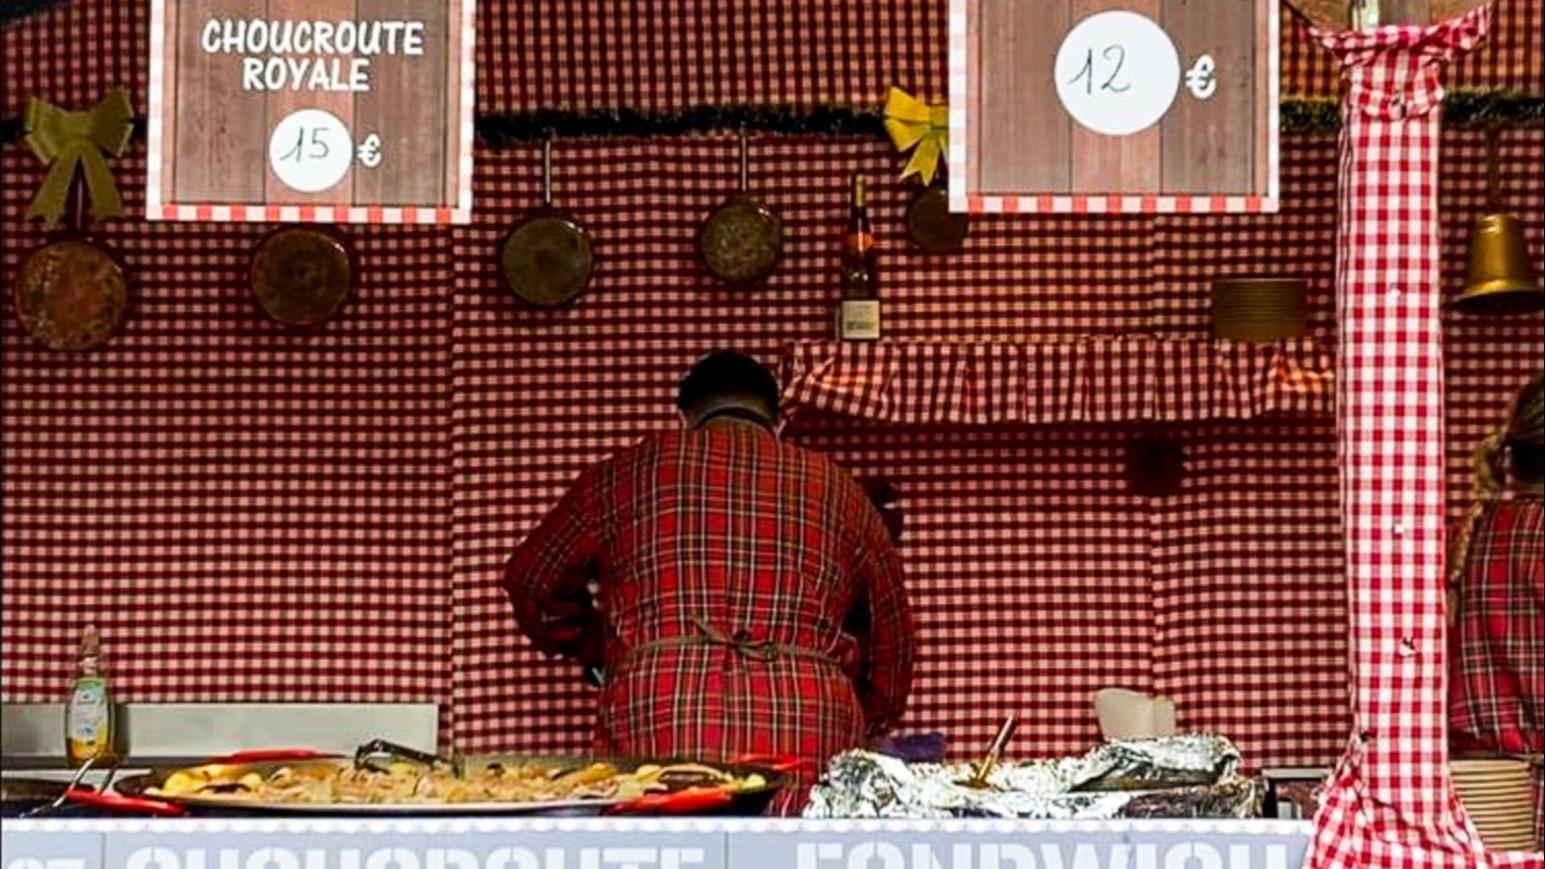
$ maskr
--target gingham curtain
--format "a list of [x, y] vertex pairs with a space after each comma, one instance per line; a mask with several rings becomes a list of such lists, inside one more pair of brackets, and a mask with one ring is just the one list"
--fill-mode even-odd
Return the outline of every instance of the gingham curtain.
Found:
[[1444, 565], [1445, 554], [1443, 384], [1439, 224], [1437, 198], [1442, 66], [1481, 41], [1490, 28], [1492, 10], [1488, 5], [1456, 20], [1432, 27], [1401, 26], [1318, 34], [1343, 65], [1343, 128], [1340, 141], [1337, 295], [1339, 344], [1336, 375], [1343, 515], [1351, 629], [1354, 736], [1321, 805], [1311, 867], [1488, 867], [1494, 865], [1452, 790], [1447, 767]]
[[796, 341], [782, 360], [786, 402], [793, 413], [805, 408], [895, 425], [1046, 425], [1084, 423], [1171, 422], [1249, 419], [1264, 415], [1330, 416], [1330, 353], [1311, 337], [1270, 344], [1158, 338], [1144, 334], [1054, 341], [890, 341], [870, 344]]

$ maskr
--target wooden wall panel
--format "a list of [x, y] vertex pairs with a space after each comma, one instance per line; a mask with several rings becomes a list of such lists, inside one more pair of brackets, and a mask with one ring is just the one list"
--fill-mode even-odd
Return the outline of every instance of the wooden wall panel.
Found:
[[[328, 222], [463, 222], [468, 215], [460, 194], [470, 182], [470, 166], [464, 158], [463, 102], [470, 113], [472, 76], [462, 65], [470, 56], [472, 0], [158, 0], [149, 7], [150, 25], [166, 44], [151, 69], [148, 115], [157, 117], [163, 134], [150, 140], [155, 177], [152, 219], [213, 221], [320, 220]], [[307, 123], [305, 160], [325, 159], [324, 144], [346, 160], [314, 168], [337, 181], [325, 190], [307, 192], [289, 186], [268, 161], [269, 138], [285, 119], [302, 109], [316, 109], [336, 117], [348, 133], [324, 133], [317, 146]], [[201, 45], [206, 29], [223, 21], [240, 41], [231, 51], [203, 52]], [[420, 54], [405, 53], [406, 28], [373, 29], [390, 22], [422, 24]], [[373, 134], [379, 138], [380, 161], [370, 167], [359, 161], [359, 146]], [[251, 91], [242, 87], [247, 64], [257, 66], [259, 82]], [[263, 38], [249, 36], [249, 22], [269, 26]], [[307, 184], [288, 173], [308, 166], [282, 165], [292, 183]], [[358, 36], [351, 43], [343, 22], [356, 24]], [[309, 54], [296, 54], [295, 46], [304, 44]], [[304, 31], [314, 44], [300, 41]]]
[[[1278, 207], [1273, 194], [1271, 78], [1278, 73], [1271, 44], [1277, 22], [1275, 0], [1122, 0], [1055, 0], [1048, 2], [977, 0], [966, 4], [966, 38], [952, 41], [951, 52], [964, 52], [967, 76], [951, 97], [967, 105], [965, 162], [951, 167], [966, 180], [966, 209], [976, 211], [1251, 211]], [[1130, 111], [1136, 125], [1154, 115], [1139, 116], [1143, 108], [1158, 112], [1158, 103], [1108, 102], [1076, 110], [1089, 113], [1081, 123], [1062, 103], [1053, 67], [1069, 33], [1092, 16], [1117, 10], [1145, 17], [1160, 27], [1174, 46], [1179, 75], [1175, 95], [1157, 123], [1122, 136], [1097, 132], [1112, 124], [1111, 112]], [[1211, 91], [1189, 87], [1190, 73], [1204, 55], [1211, 60]], [[1132, 80], [1118, 80], [1121, 60], [1108, 60], [1105, 87], [1125, 93]], [[1155, 89], [1151, 99], [1164, 99], [1164, 91]]]
[[[1131, 135], [1114, 137], [1094, 132], [1076, 123], [1071, 123], [1071, 190], [1090, 192], [1157, 192], [1161, 186], [1161, 149], [1163, 138], [1159, 125]], [[1108, 8], [1109, 4], [1103, 0], [1073, 0], [1073, 13], [1068, 26], [1074, 26], [1084, 18]], [[1161, 0], [1128, 0], [1124, 8], [1161, 22]]]
[[[266, 102], [265, 147], [267, 133], [290, 113], [302, 108], [316, 108], [326, 110], [339, 118], [352, 132], [354, 125], [354, 94], [347, 92], [310, 91], [303, 89], [296, 91], [286, 89], [269, 93]], [[268, 164], [265, 154], [265, 188], [268, 201], [305, 204], [310, 203], [347, 204], [353, 202], [353, 188], [356, 172], [352, 169], [338, 183], [327, 189], [313, 193], [298, 191], [283, 183]], [[353, 19], [356, 14], [356, 0], [268, 0], [268, 16], [274, 19], [315, 19], [336, 21]], [[372, 69], [378, 74], [380, 67], [373, 62]]]
[[444, 151], [446, 157], [442, 172], [444, 197], [442, 201], [455, 201], [460, 189], [461, 151], [461, 104], [459, 94], [466, 90], [467, 97], [475, 103], [475, 98], [469, 89], [465, 88], [462, 78], [463, 46], [459, 35], [465, 8], [463, 4], [474, 0], [450, 0], [446, 14], [445, 25], [450, 36], [445, 60], [446, 68], [455, 74], [446, 77], [446, 87], [453, 88], [446, 103], [444, 121], [446, 133]]
[[[353, 171], [356, 199], [397, 204], [434, 205], [446, 193], [447, 173], [440, 171], [447, 152], [445, 131], [448, 120], [441, 108], [447, 85], [446, 69], [449, 59], [444, 38], [447, 31], [447, 3], [424, 3], [419, 0], [357, 0], [360, 18], [402, 19], [419, 18], [425, 20], [425, 52], [422, 56], [378, 58], [372, 63], [371, 90], [354, 96], [354, 141], [380, 129], [396, 130], [395, 134], [382, 136], [383, 162], [373, 170], [357, 162]], [[404, 93], [435, 95], [435, 99], [403, 99]]]
[[[1220, 3], [1207, 0], [1163, 0], [1162, 24], [1174, 39], [1181, 58], [1182, 84], [1174, 104], [1163, 122], [1163, 175], [1165, 192], [1210, 194], [1251, 192], [1254, 179], [1256, 113], [1253, 108], [1256, 89], [1255, 41], [1258, 3]], [[1210, 54], [1216, 63], [1216, 90], [1209, 99], [1197, 99], [1186, 86], [1184, 76], [1199, 55]]]
[[233, 55], [206, 53], [200, 49], [198, 23], [206, 19], [209, 10], [217, 10], [222, 17], [264, 17], [269, 9], [266, 0], [184, 0], [178, 5], [180, 38], [176, 50], [183, 57], [184, 73], [174, 82], [181, 116], [167, 141], [177, 153], [190, 156], [175, 162], [172, 197], [186, 201], [248, 203], [262, 201], [267, 129], [264, 114], [251, 112], [233, 97], [240, 93], [240, 77], [214, 72], [233, 63]]
[[[1071, 0], [1028, 3], [1017, 0], [982, 0], [981, 15], [973, 16], [973, 22], [991, 22], [978, 33], [982, 73], [980, 82], [982, 155], [992, 155], [979, 161], [978, 188], [984, 192], [1066, 189], [1071, 179], [1071, 121], [1047, 124], [1046, 117], [1062, 114], [1050, 68], [1062, 35], [1070, 24]], [[1026, 62], [1027, 58], [1045, 59], [1037, 62]]]

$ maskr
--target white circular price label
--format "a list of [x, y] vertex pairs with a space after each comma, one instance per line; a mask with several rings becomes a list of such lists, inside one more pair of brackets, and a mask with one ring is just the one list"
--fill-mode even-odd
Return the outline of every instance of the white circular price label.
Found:
[[1054, 65], [1055, 86], [1062, 105], [1080, 125], [1103, 135], [1121, 136], [1139, 132], [1158, 122], [1171, 107], [1180, 84], [1180, 60], [1172, 39], [1156, 22], [1142, 14], [1126, 11], [1106, 11], [1087, 17], [1070, 30], [1059, 48]]
[[268, 143], [269, 164], [281, 182], [298, 191], [308, 193], [320, 192], [337, 184], [349, 170], [354, 154], [351, 133], [342, 120], [325, 110], [309, 108], [295, 111], [284, 117], [271, 132]]

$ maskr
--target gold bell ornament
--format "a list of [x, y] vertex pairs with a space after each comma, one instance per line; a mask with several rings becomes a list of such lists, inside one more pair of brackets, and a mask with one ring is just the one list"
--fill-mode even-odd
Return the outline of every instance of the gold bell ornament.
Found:
[[1488, 213], [1480, 215], [1472, 229], [1469, 240], [1466, 284], [1462, 294], [1449, 304], [1458, 313], [1488, 316], [1500, 316], [1530, 313], [1545, 309], [1545, 293], [1529, 262], [1529, 254], [1521, 226], [1515, 217], [1501, 211], [1497, 130], [1493, 125], [1488, 129], [1487, 148], [1488, 172]]

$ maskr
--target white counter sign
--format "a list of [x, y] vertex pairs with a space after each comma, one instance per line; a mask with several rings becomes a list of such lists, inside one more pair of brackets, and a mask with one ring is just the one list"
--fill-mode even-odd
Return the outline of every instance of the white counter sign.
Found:
[[952, 821], [806, 821], [763, 819], [402, 819], [370, 819], [11, 821], [4, 824], [4, 869], [1211, 869], [1298, 869], [1306, 853], [1311, 826], [1307, 823], [1270, 821], [1152, 821], [1062, 822], [968, 820]]
[[103, 853], [103, 835], [93, 832], [77, 832], [35, 829], [17, 830], [16, 826], [25, 822], [5, 821], [0, 827], [4, 831], [0, 836], [0, 851], [3, 855], [3, 869], [100, 869]]
[[212, 837], [163, 837], [152, 834], [133, 834], [109, 841], [105, 869], [724, 869], [723, 834], [671, 835], [598, 831], [582, 835], [527, 830], [502, 833], [454, 833], [449, 829], [440, 833], [406, 834], [384, 833], [367, 837], [330, 834], [265, 835], [241, 834]]

